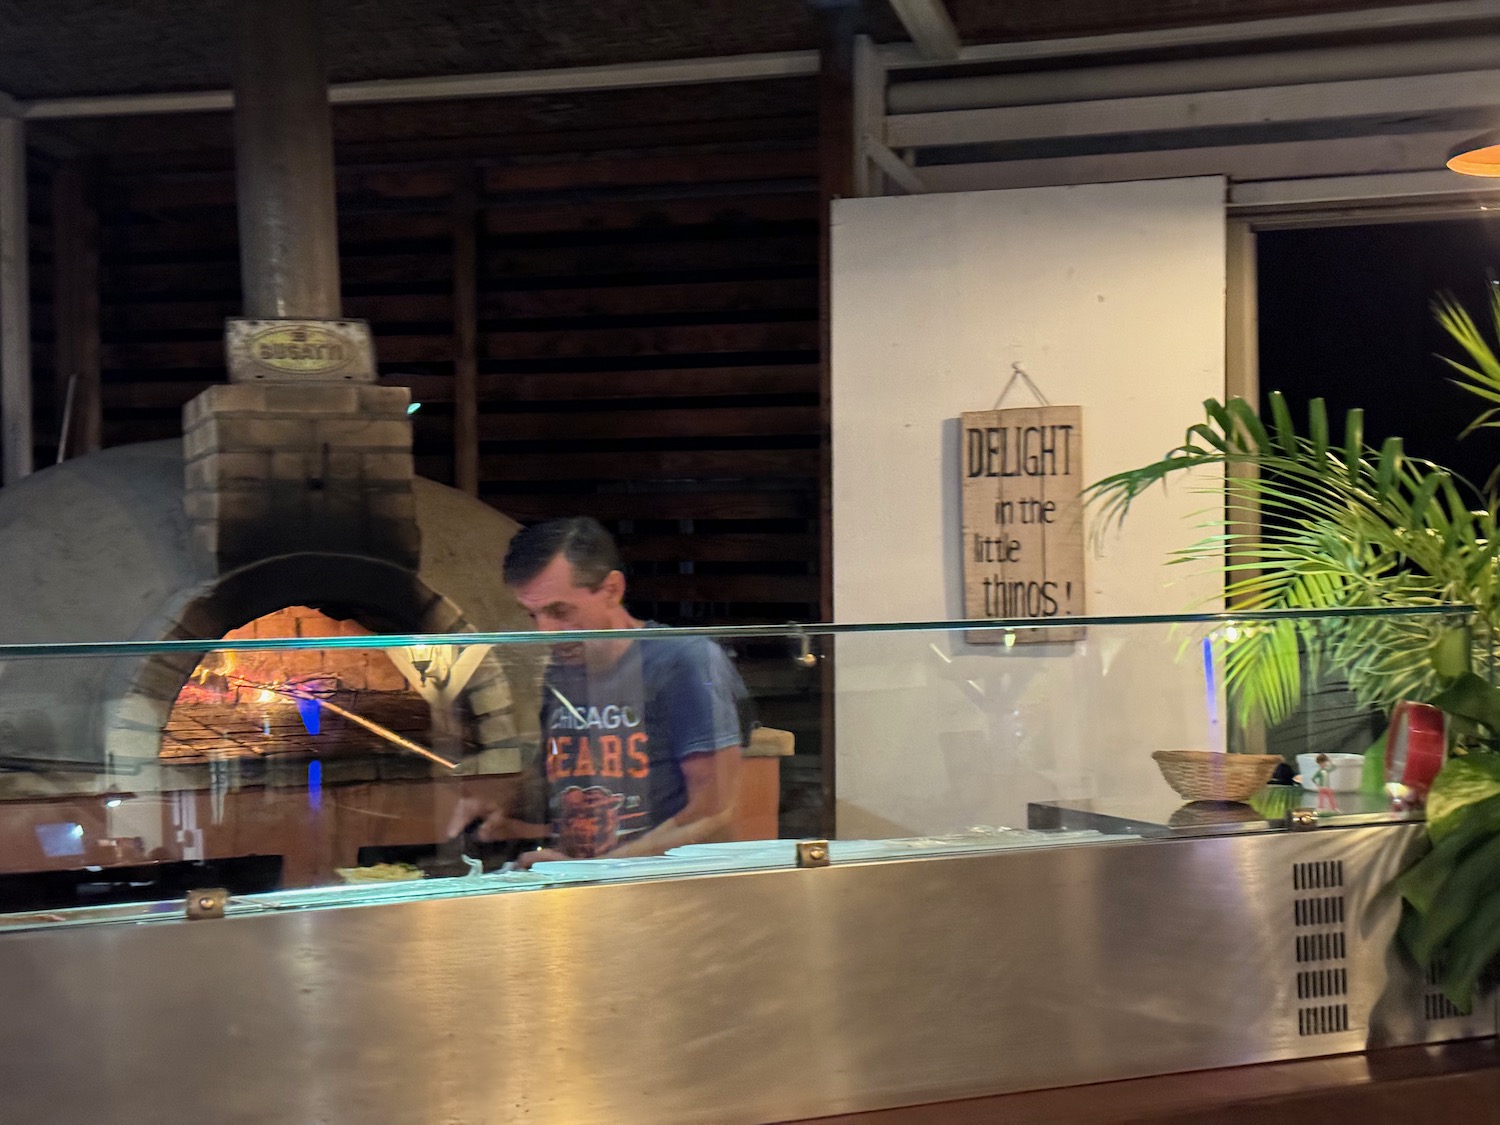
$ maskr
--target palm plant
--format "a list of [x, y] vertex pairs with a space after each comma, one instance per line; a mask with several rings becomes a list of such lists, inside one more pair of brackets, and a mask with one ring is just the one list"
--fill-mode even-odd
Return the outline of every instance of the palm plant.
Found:
[[[1205, 419], [1187, 430], [1182, 444], [1155, 463], [1103, 479], [1088, 490], [1106, 528], [1124, 519], [1133, 501], [1149, 488], [1199, 468], [1222, 470], [1229, 526], [1250, 530], [1214, 532], [1178, 554], [1177, 562], [1228, 566], [1227, 598], [1238, 611], [1462, 605], [1473, 607], [1461, 622], [1452, 617], [1353, 616], [1286, 619], [1251, 624], [1226, 651], [1226, 676], [1242, 718], [1275, 722], [1291, 713], [1303, 695], [1304, 677], [1332, 671], [1344, 677], [1361, 701], [1388, 711], [1403, 698], [1434, 703], [1448, 712], [1455, 745], [1429, 796], [1428, 830], [1434, 849], [1401, 879], [1408, 912], [1401, 931], [1406, 947], [1423, 965], [1440, 965], [1445, 992], [1466, 1011], [1481, 975], [1500, 965], [1500, 691], [1472, 668], [1492, 669], [1491, 645], [1500, 621], [1500, 541], [1495, 476], [1479, 487], [1436, 464], [1406, 455], [1399, 437], [1373, 448], [1364, 441], [1362, 411], [1350, 410], [1339, 428], [1331, 424], [1322, 400], [1315, 400], [1300, 430], [1281, 394], [1272, 394], [1268, 420], [1241, 399], [1205, 402]], [[1435, 313], [1466, 359], [1445, 361], [1457, 372], [1456, 382], [1489, 404], [1464, 433], [1500, 426], [1500, 356], [1470, 315], [1450, 299], [1439, 300]], [[1500, 295], [1495, 294], [1490, 312], [1500, 339]]]
[[[1189, 429], [1183, 444], [1156, 463], [1101, 480], [1090, 491], [1107, 524], [1123, 519], [1132, 501], [1152, 485], [1189, 470], [1222, 466], [1230, 525], [1260, 525], [1256, 531], [1211, 534], [1177, 554], [1177, 563], [1214, 563], [1229, 555], [1227, 598], [1240, 611], [1474, 605], [1477, 634], [1487, 634], [1500, 617], [1500, 537], [1496, 536], [1497, 503], [1441, 467], [1404, 455], [1400, 438], [1390, 438], [1377, 450], [1362, 444], [1362, 411], [1349, 410], [1340, 434], [1331, 430], [1321, 399], [1312, 402], [1306, 434], [1297, 433], [1283, 396], [1273, 393], [1269, 428], [1242, 399], [1205, 402], [1207, 419]], [[1388, 709], [1403, 698], [1430, 699], [1439, 691], [1443, 672], [1431, 660], [1442, 651], [1442, 668], [1453, 671], [1451, 627], [1425, 623], [1442, 619], [1358, 617], [1277, 621], [1248, 628], [1226, 655], [1227, 675], [1244, 719], [1257, 716], [1274, 723], [1289, 714], [1301, 699], [1303, 658], [1310, 671], [1337, 667], [1363, 701]]]

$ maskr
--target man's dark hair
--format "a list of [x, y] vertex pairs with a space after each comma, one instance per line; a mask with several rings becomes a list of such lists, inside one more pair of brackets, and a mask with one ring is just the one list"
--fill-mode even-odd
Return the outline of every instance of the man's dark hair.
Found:
[[550, 520], [524, 528], [513, 537], [506, 552], [502, 568], [504, 582], [514, 587], [532, 580], [560, 554], [572, 565], [575, 582], [591, 590], [597, 589], [611, 571], [624, 569], [618, 547], [607, 529], [592, 517], [570, 517]]

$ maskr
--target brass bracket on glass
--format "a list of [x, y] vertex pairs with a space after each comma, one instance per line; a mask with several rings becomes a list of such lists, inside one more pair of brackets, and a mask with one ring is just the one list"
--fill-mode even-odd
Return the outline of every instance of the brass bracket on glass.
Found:
[[803, 868], [828, 867], [831, 863], [829, 849], [827, 841], [816, 840], [798, 842], [796, 846], [797, 866]]
[[1318, 819], [1316, 812], [1311, 809], [1298, 808], [1287, 811], [1286, 828], [1293, 831], [1305, 831], [1317, 827]]
[[225, 888], [193, 889], [186, 894], [185, 915], [190, 920], [215, 919], [224, 917], [226, 905], [230, 894]]

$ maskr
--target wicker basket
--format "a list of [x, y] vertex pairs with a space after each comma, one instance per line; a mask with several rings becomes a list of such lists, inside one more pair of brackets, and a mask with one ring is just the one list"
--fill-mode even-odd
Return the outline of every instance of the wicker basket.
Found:
[[1230, 754], [1200, 750], [1164, 750], [1154, 752], [1153, 756], [1168, 784], [1187, 801], [1244, 801], [1265, 786], [1282, 758], [1276, 755]]

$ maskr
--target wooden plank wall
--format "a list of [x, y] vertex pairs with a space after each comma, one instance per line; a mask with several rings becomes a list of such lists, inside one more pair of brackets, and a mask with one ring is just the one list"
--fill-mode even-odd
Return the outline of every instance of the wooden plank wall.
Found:
[[[673, 624], [778, 623], [819, 619], [819, 201], [816, 120], [802, 110], [785, 117], [632, 129], [625, 149], [617, 131], [528, 134], [518, 146], [466, 138], [344, 144], [338, 180], [345, 313], [372, 323], [383, 381], [409, 386], [422, 407], [414, 417], [418, 472], [466, 488], [524, 523], [556, 515], [594, 514], [616, 531], [630, 565], [633, 611]], [[184, 155], [94, 156], [87, 167], [87, 191], [52, 191], [55, 169], [39, 166], [31, 189], [38, 466], [53, 461], [60, 404], [53, 315], [54, 270], [53, 206], [88, 206], [72, 225], [97, 236], [103, 445], [177, 437], [182, 404], [223, 377], [222, 321], [241, 312], [234, 187], [226, 153], [206, 149]], [[764, 723], [794, 731], [797, 754], [783, 763], [782, 832], [800, 837], [820, 833], [822, 767], [816, 677], [790, 659], [790, 643], [734, 646]]]
[[[655, 152], [554, 155], [513, 162], [457, 161], [340, 165], [340, 234], [346, 313], [372, 322], [383, 380], [409, 386], [422, 406], [415, 418], [419, 473], [459, 484], [467, 464], [483, 499], [523, 522], [572, 513], [595, 514], [620, 534], [640, 611], [671, 623], [780, 622], [817, 618], [818, 325], [816, 156], [811, 136], [784, 141], [686, 146]], [[222, 381], [222, 321], [240, 310], [233, 177], [227, 170], [156, 172], [115, 169], [92, 185], [99, 217], [104, 445], [177, 436], [181, 406], [210, 382]], [[38, 259], [39, 388], [50, 385], [49, 261]], [[470, 384], [476, 399], [468, 414], [458, 405]], [[38, 217], [38, 243], [49, 237], [45, 212]]]
[[54, 272], [55, 236], [52, 214], [52, 194], [63, 170], [53, 163], [35, 159], [29, 155], [27, 172], [28, 256], [31, 297], [30, 313], [32, 377], [33, 466], [39, 469], [56, 463], [57, 438], [64, 398], [55, 384], [58, 365], [56, 356], [53, 293], [60, 285], [65, 290], [68, 278], [58, 279]]

